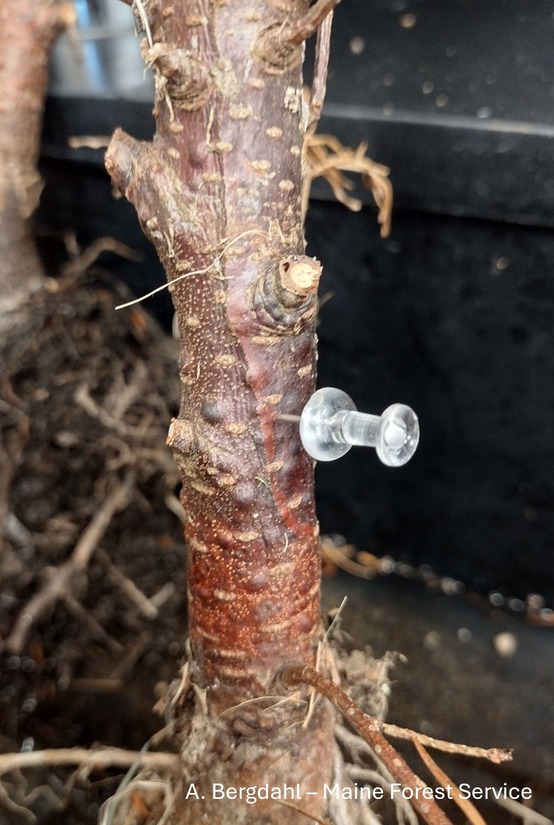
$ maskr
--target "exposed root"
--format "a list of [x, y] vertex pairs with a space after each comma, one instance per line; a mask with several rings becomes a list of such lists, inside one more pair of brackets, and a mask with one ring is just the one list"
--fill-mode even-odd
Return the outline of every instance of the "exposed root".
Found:
[[107, 800], [101, 808], [99, 814], [98, 825], [134, 825], [138, 822], [146, 822], [158, 825], [165, 825], [172, 814], [174, 799], [176, 792], [172, 783], [166, 779], [162, 779], [155, 774], [145, 774], [138, 777], [123, 789]]
[[420, 733], [383, 722], [381, 725], [382, 731], [389, 736], [406, 740], [412, 741], [415, 746], [429, 747], [444, 752], [457, 754], [467, 756], [473, 758], [482, 758], [496, 764], [512, 760], [512, 753], [511, 749], [488, 748], [488, 749], [440, 740]]
[[95, 749], [78, 748], [56, 749], [37, 751], [0, 754], [0, 775], [31, 768], [48, 768], [64, 766], [75, 766], [86, 767], [89, 771], [109, 767], [116, 767], [129, 768], [134, 766], [157, 771], [174, 771], [178, 763], [178, 756], [171, 753], [163, 753], [139, 752], [107, 747]]
[[359, 578], [369, 579], [374, 578], [376, 574], [384, 572], [382, 560], [366, 552], [360, 552], [352, 545], [345, 544], [337, 545], [330, 536], [321, 536], [320, 545], [323, 563], [328, 567], [331, 574], [338, 568]]
[[486, 825], [486, 823], [470, 800], [466, 799], [461, 793], [458, 787], [450, 778], [433, 760], [419, 741], [415, 739], [414, 744], [422, 760], [433, 776], [439, 782], [441, 787], [449, 787], [454, 801], [467, 818], [470, 825]]
[[496, 801], [498, 805], [513, 815], [516, 816], [522, 820], [522, 825], [553, 825], [552, 820], [534, 811], [523, 804], [514, 800], [500, 798]]
[[[410, 767], [400, 755], [383, 736], [383, 723], [363, 712], [360, 708], [344, 691], [325, 676], [309, 666], [288, 666], [283, 669], [281, 676], [283, 682], [293, 688], [297, 688], [302, 684], [308, 684], [321, 693], [337, 707], [355, 730], [359, 733], [379, 756], [386, 768], [394, 777], [396, 781], [413, 790], [413, 807], [428, 825], [451, 825], [450, 821], [433, 798], [425, 799], [418, 793], [418, 789], [423, 787], [421, 780], [415, 775]], [[488, 758], [495, 762], [511, 759], [511, 752], [492, 749], [488, 754]], [[415, 732], [410, 732], [410, 738], [415, 742], [418, 736]], [[456, 745], [451, 745], [451, 752], [455, 752]]]
[[390, 234], [393, 197], [393, 190], [389, 177], [389, 168], [366, 157], [367, 143], [362, 143], [355, 149], [344, 147], [338, 139], [330, 135], [316, 135], [312, 126], [305, 135], [305, 170], [303, 192], [303, 216], [307, 210], [312, 181], [321, 175], [329, 183], [336, 199], [353, 211], [359, 211], [362, 207], [362, 201], [347, 194], [355, 188], [353, 182], [342, 172], [354, 172], [360, 174], [364, 185], [371, 190], [378, 209], [378, 219], [381, 237], [386, 237]]
[[134, 483], [134, 472], [128, 471], [124, 480], [105, 500], [101, 508], [95, 514], [76, 545], [69, 559], [57, 569], [44, 585], [27, 603], [20, 612], [12, 630], [5, 642], [5, 647], [10, 651], [17, 654], [21, 652], [25, 645], [30, 631], [36, 622], [55, 605], [58, 599], [65, 599], [74, 609], [76, 604], [72, 593], [76, 581], [88, 565], [90, 559], [116, 512], [125, 505]]
[[128, 260], [136, 262], [142, 260], [142, 254], [137, 252], [114, 238], [106, 236], [97, 238], [82, 252], [72, 260], [63, 266], [63, 273], [67, 276], [74, 276], [86, 271], [98, 258], [104, 252], [112, 252]]

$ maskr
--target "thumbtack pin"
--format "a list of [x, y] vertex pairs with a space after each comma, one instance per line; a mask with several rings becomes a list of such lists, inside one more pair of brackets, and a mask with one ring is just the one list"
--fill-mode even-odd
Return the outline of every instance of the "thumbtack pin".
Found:
[[411, 408], [402, 404], [393, 404], [386, 409], [381, 416], [359, 413], [351, 398], [341, 390], [328, 387], [316, 391], [305, 406], [300, 417], [300, 436], [304, 448], [312, 458], [321, 461], [332, 461], [344, 455], [354, 445], [374, 447], [381, 462], [388, 466], [401, 466], [409, 461], [417, 447], [419, 439], [419, 425], [417, 416]]

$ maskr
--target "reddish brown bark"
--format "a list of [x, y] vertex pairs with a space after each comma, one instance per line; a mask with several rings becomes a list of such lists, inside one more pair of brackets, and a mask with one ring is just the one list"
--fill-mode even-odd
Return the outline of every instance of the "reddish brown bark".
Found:
[[178, 315], [182, 354], [180, 369], [183, 386], [181, 413], [171, 426], [169, 439], [182, 472], [189, 549], [190, 629], [199, 683], [211, 688], [218, 679], [218, 704], [236, 700], [237, 690], [245, 697], [267, 692], [284, 657], [312, 662], [319, 631], [319, 557], [311, 459], [301, 450], [296, 428], [278, 418], [282, 413], [298, 413], [313, 390], [315, 371], [314, 313], [319, 266], [307, 258], [307, 286], [296, 290], [285, 278], [300, 267], [293, 257], [304, 255], [304, 242], [300, 217], [302, 117], [301, 52], [296, 47], [282, 70], [261, 58], [267, 31], [302, 11], [301, 3], [290, 3], [289, 15], [283, 17], [268, 3], [255, 0], [239, 4], [186, 2], [178, 14], [174, 3], [149, 4], [153, 46], [144, 52], [158, 70], [157, 133], [153, 144], [141, 144], [118, 132], [106, 158], [114, 180], [136, 206], [145, 231], [154, 240], [170, 281], [185, 275], [170, 287]]
[[75, 13], [69, 3], [54, 4], [45, 0], [18, 0], [0, 3], [0, 86], [2, 93], [0, 104], [0, 293], [0, 329], [11, 322], [7, 314], [19, 305], [38, 284], [41, 270], [33, 242], [29, 219], [37, 204], [41, 189], [41, 183], [37, 168], [43, 107], [48, 75], [48, 66], [52, 44], [61, 30], [72, 22]]
[[[302, 148], [305, 126], [301, 76], [302, 44], [334, 2], [319, 2], [309, 10], [306, 0], [230, 2], [143, 0], [140, 16], [146, 31], [142, 49], [156, 76], [156, 136], [150, 145], [116, 132], [105, 161], [115, 183], [133, 204], [165, 267], [178, 319], [181, 348], [180, 372], [183, 388], [179, 417], [172, 422], [168, 439], [182, 473], [182, 500], [187, 516], [186, 535], [189, 551], [189, 615], [193, 681], [206, 692], [211, 727], [195, 758], [187, 744], [188, 779], [194, 774], [191, 763], [236, 784], [289, 780], [319, 787], [329, 777], [332, 753], [332, 714], [320, 704], [309, 726], [298, 727], [306, 710], [292, 703], [268, 712], [270, 702], [237, 704], [273, 694], [276, 675], [285, 662], [313, 664], [320, 635], [320, 563], [311, 460], [301, 448], [297, 428], [279, 417], [299, 413], [313, 391], [315, 379], [315, 316], [320, 264], [306, 257], [301, 214]], [[271, 803], [267, 821], [296, 822], [300, 815]], [[258, 737], [255, 749], [240, 750], [240, 737]], [[222, 809], [205, 802], [205, 811], [222, 821]], [[307, 808], [321, 812], [323, 804], [308, 799]], [[225, 710], [216, 728], [213, 720]]]

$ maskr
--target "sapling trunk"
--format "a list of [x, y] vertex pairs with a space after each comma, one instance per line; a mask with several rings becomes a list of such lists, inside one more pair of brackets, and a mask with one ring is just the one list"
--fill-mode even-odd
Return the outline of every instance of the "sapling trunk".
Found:
[[[152, 143], [140, 143], [118, 130], [105, 160], [114, 183], [136, 207], [143, 229], [152, 240], [165, 267], [178, 320], [182, 393], [179, 416], [172, 422], [168, 438], [182, 475], [182, 501], [187, 518], [189, 630], [192, 680], [205, 699], [205, 718], [189, 734], [184, 755], [186, 778], [232, 785], [302, 783], [303, 808], [315, 814], [323, 812], [321, 783], [330, 779], [333, 753], [332, 712], [320, 701], [306, 725], [305, 693], [276, 704], [286, 691], [278, 685], [279, 670], [288, 662], [314, 664], [321, 635], [318, 525], [314, 506], [312, 461], [301, 448], [297, 427], [281, 417], [298, 414], [314, 390], [316, 355], [315, 322], [320, 263], [306, 256], [302, 222], [302, 147], [306, 125], [301, 70], [304, 42], [335, 2], [318, 3], [309, 10], [306, 0], [203, 1], [144, 0], [134, 8], [144, 32], [143, 55], [154, 70], [156, 82], [156, 134]], [[179, 822], [200, 821], [203, 812], [219, 822], [301, 822], [306, 817], [283, 805], [228, 803], [197, 800], [193, 795], [180, 804]]]
[[35, 248], [30, 219], [37, 205], [42, 186], [37, 170], [43, 107], [48, 77], [48, 69], [51, 47], [60, 31], [72, 22], [74, 14], [70, 3], [54, 3], [47, 0], [18, 0], [12, 3], [5, 0], [0, 5], [0, 87], [3, 91], [0, 106], [0, 334], [17, 321], [14, 314], [23, 307], [29, 295], [41, 285], [41, 265]]
[[[60, 31], [72, 22], [74, 15], [72, 7], [67, 3], [53, 3], [48, 0], [4, 0], [0, 4], [0, 86], [2, 97], [0, 104], [0, 381], [7, 385], [7, 377], [2, 371], [9, 333], [14, 329], [22, 330], [23, 335], [28, 334], [26, 320], [31, 312], [29, 297], [43, 285], [44, 279], [32, 232], [31, 217], [37, 205], [42, 185], [36, 168], [39, 152], [43, 109], [51, 47]], [[8, 514], [11, 479], [18, 459], [19, 450], [3, 432], [0, 436], [0, 547], [2, 543]]]

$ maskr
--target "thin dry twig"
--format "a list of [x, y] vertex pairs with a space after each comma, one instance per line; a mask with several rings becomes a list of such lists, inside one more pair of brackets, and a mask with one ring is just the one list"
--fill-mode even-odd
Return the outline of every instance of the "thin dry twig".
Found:
[[369, 566], [360, 563], [354, 560], [347, 555], [347, 551], [351, 546], [336, 547], [330, 539], [324, 536], [320, 540], [320, 545], [322, 556], [325, 562], [330, 562], [346, 572], [351, 573], [359, 578], [370, 579], [375, 577], [377, 571]]
[[333, 18], [333, 10], [331, 10], [324, 19], [318, 29], [317, 34], [314, 73], [310, 94], [309, 106], [310, 116], [309, 127], [314, 127], [320, 117], [326, 93], [332, 24]]
[[133, 0], [132, 4], [137, 13], [142, 25], [142, 30], [145, 34], [148, 42], [149, 47], [152, 48], [153, 44], [153, 40], [151, 32], [147, 14], [143, 4], [141, 0]]
[[155, 593], [149, 599], [150, 603], [159, 610], [177, 592], [177, 590], [173, 582], [167, 582]]
[[470, 825], [486, 825], [486, 823], [471, 801], [463, 797], [458, 787], [450, 778], [435, 762], [428, 753], [422, 744], [418, 741], [414, 739], [414, 744], [420, 757], [433, 776], [442, 787], [449, 787], [454, 801], [467, 818]]
[[60, 599], [71, 593], [75, 579], [86, 567], [116, 512], [124, 506], [135, 483], [135, 475], [133, 471], [128, 471], [123, 481], [108, 496], [93, 517], [81, 536], [68, 560], [57, 569], [55, 573], [27, 603], [20, 612], [12, 630], [5, 642], [5, 647], [14, 653], [19, 655], [25, 644], [30, 630], [43, 614], [48, 610]]
[[106, 632], [102, 626], [67, 589], [61, 596], [61, 597], [68, 608], [74, 615], [79, 620], [83, 622], [91, 636], [103, 643], [116, 655], [121, 654], [124, 648], [120, 643]]
[[137, 587], [133, 581], [123, 574], [121, 570], [113, 564], [108, 554], [100, 548], [97, 551], [97, 555], [102, 561], [105, 566], [112, 581], [120, 587], [120, 588], [147, 619], [152, 620], [156, 619], [159, 614], [159, 610], [143, 592]]
[[488, 749], [440, 740], [412, 730], [381, 721], [372, 717], [374, 724], [386, 735], [420, 744], [427, 747], [444, 752], [466, 756], [473, 758], [482, 758], [497, 764], [512, 760], [512, 749], [489, 748]]
[[131, 261], [137, 262], [142, 260], [142, 254], [136, 251], [112, 237], [107, 236], [96, 239], [79, 255], [64, 265], [63, 270], [64, 275], [73, 277], [87, 270], [98, 258], [104, 252], [111, 252]]
[[489, 748], [489, 749], [450, 742], [433, 738], [424, 734], [383, 722], [379, 722], [382, 732], [395, 738], [412, 741], [416, 746], [420, 745], [444, 752], [458, 754], [475, 758], [482, 758], [496, 764], [512, 760], [512, 749]]

